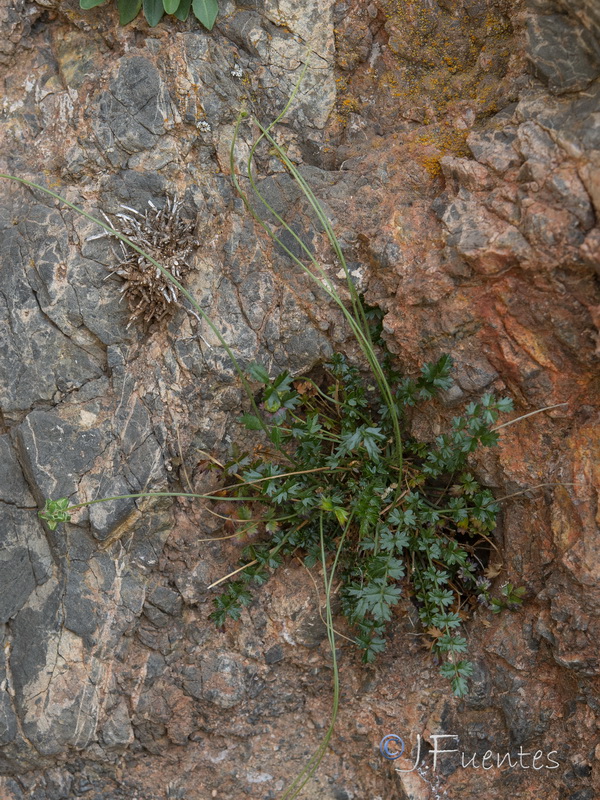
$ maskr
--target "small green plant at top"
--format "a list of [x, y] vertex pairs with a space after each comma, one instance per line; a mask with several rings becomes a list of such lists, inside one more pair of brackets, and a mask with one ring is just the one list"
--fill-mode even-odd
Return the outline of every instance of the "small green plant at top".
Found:
[[69, 522], [71, 519], [71, 510], [68, 498], [61, 498], [56, 500], [47, 499], [43, 510], [39, 512], [39, 516], [45, 521], [49, 529], [53, 531], [57, 528], [60, 523]]
[[[184, 21], [188, 18], [191, 9], [195, 17], [209, 30], [213, 28], [218, 12], [218, 0], [116, 0], [119, 13], [119, 20], [121, 25], [125, 25], [134, 20], [142, 9], [149, 26], [154, 27], [159, 23], [164, 14], [173, 15], [179, 20]], [[80, 0], [80, 7], [87, 10], [103, 4], [107, 0]]]

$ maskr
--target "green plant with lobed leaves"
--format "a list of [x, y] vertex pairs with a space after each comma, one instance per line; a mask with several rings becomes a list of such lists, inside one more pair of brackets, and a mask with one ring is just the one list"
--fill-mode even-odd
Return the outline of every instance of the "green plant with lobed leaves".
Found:
[[[186, 21], [191, 10], [196, 18], [209, 30], [213, 28], [218, 12], [218, 0], [116, 0], [121, 25], [126, 25], [135, 19], [142, 10], [149, 26], [154, 27], [160, 22], [164, 14], [171, 15], [182, 21]], [[104, 4], [107, 0], [80, 0], [80, 7], [86, 10]]]
[[[432, 637], [432, 648], [456, 695], [465, 695], [472, 666], [464, 657], [467, 642], [459, 630], [468, 608], [478, 601], [499, 611], [508, 602], [490, 597], [483, 561], [499, 508], [490, 490], [483, 488], [466, 469], [467, 456], [479, 446], [494, 446], [500, 434], [492, 430], [500, 412], [512, 410], [511, 400], [485, 395], [453, 420], [451, 431], [426, 444], [405, 435], [402, 467], [396, 457], [390, 411], [377, 390], [341, 353], [332, 356], [319, 382], [283, 373], [272, 380], [265, 369], [255, 364], [250, 375], [261, 384], [260, 416], [248, 413], [241, 418], [248, 429], [261, 432], [266, 425], [268, 438], [275, 447], [272, 458], [256, 458], [250, 453], [239, 454], [225, 466], [230, 497], [255, 497], [255, 503], [244, 502], [237, 515], [241, 534], [259, 536], [260, 541], [244, 547], [239, 575], [214, 602], [213, 621], [222, 626], [228, 617], [237, 619], [252, 599], [250, 586], [263, 584], [285, 558], [300, 553], [309, 569], [321, 563], [324, 551], [336, 560], [343, 614], [355, 629], [355, 640], [369, 663], [385, 648], [385, 630], [403, 593], [415, 603], [424, 630]], [[400, 421], [407, 421], [412, 406], [427, 401], [451, 386], [451, 359], [447, 356], [424, 366], [418, 379], [400, 378], [382, 340], [374, 336]], [[289, 461], [282, 460], [281, 449], [289, 455]], [[377, 309], [370, 309], [370, 316], [379, 316]]]
[[[365, 306], [352, 281], [340, 244], [321, 206], [301, 174], [271, 136], [271, 129], [287, 112], [299, 88], [304, 70], [284, 110], [267, 128], [254, 121], [261, 132], [248, 153], [247, 184], [279, 226], [295, 240], [305, 257], [300, 259], [254, 209], [234, 169], [234, 148], [248, 113], [239, 113], [231, 148], [232, 180], [251, 214], [288, 255], [340, 309], [363, 355], [363, 365], [350, 364], [342, 354], [335, 354], [315, 378], [294, 378], [287, 372], [272, 378], [260, 364], [243, 371], [227, 341], [192, 295], [155, 258], [110, 225], [75, 206], [50, 189], [14, 176], [2, 175], [50, 195], [93, 222], [143, 256], [173, 284], [215, 334], [231, 360], [248, 397], [250, 408], [240, 421], [257, 434], [260, 453], [269, 443], [269, 457], [238, 453], [223, 468], [223, 488], [204, 494], [181, 492], [145, 492], [78, 503], [65, 498], [47, 501], [40, 515], [51, 530], [69, 521], [74, 511], [98, 503], [122, 498], [183, 497], [231, 502], [237, 512], [230, 517], [240, 534], [255, 536], [255, 542], [245, 547], [241, 566], [212, 586], [233, 579], [216, 599], [212, 619], [219, 625], [238, 617], [252, 598], [250, 586], [264, 583], [285, 557], [301, 553], [307, 568], [320, 568], [325, 592], [326, 625], [333, 670], [333, 703], [331, 721], [320, 746], [280, 800], [295, 799], [320, 764], [333, 732], [339, 706], [339, 676], [332, 608], [335, 581], [340, 584], [342, 611], [353, 628], [355, 641], [368, 663], [385, 647], [385, 632], [402, 594], [413, 601], [442, 672], [458, 696], [464, 695], [472, 668], [465, 656], [466, 642], [459, 630], [469, 607], [477, 601], [495, 611], [519, 605], [524, 591], [507, 583], [500, 597], [493, 597], [480, 558], [494, 528], [498, 506], [489, 490], [482, 488], [466, 468], [468, 456], [479, 446], [492, 446], [499, 438], [494, 426], [500, 413], [511, 409], [510, 401], [487, 395], [467, 406], [463, 415], [454, 419], [450, 431], [430, 443], [418, 442], [406, 433], [413, 405], [430, 400], [450, 386], [451, 359], [448, 355], [424, 366], [418, 379], [400, 377], [382, 339], [381, 311]], [[345, 276], [344, 296], [305, 244], [265, 200], [251, 175], [254, 155], [262, 140], [275, 152], [301, 189], [340, 262]]]

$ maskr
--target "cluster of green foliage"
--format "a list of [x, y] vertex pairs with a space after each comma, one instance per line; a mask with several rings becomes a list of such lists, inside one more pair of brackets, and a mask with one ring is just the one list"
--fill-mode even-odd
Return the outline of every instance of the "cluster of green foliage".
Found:
[[[208, 30], [212, 29], [218, 13], [218, 0], [116, 0], [119, 13], [120, 24], [125, 25], [134, 20], [142, 9], [149, 26], [153, 27], [157, 25], [165, 14], [173, 15], [178, 19], [184, 21], [188, 18], [191, 9], [195, 16]], [[90, 9], [103, 4], [107, 0], [80, 0], [80, 8], [85, 9]]]
[[[14, 176], [0, 175], [52, 196], [139, 253], [171, 282], [221, 343], [239, 377], [252, 407], [241, 421], [261, 437], [256, 452], [234, 453], [223, 469], [223, 488], [204, 494], [180, 492], [144, 492], [71, 504], [67, 498], [48, 500], [40, 515], [51, 530], [70, 520], [72, 512], [97, 503], [126, 498], [181, 496], [230, 503], [238, 510], [230, 515], [239, 533], [254, 540], [243, 549], [241, 567], [216, 583], [235, 577], [214, 601], [213, 621], [222, 626], [228, 618], [237, 619], [252, 600], [251, 586], [264, 583], [287, 555], [302, 555], [307, 569], [319, 565], [325, 589], [326, 624], [333, 670], [333, 705], [331, 721], [321, 744], [281, 799], [295, 799], [317, 769], [333, 733], [339, 705], [340, 686], [332, 608], [335, 581], [340, 584], [341, 608], [368, 663], [384, 649], [386, 629], [402, 596], [412, 599], [443, 676], [450, 680], [455, 695], [464, 696], [472, 666], [465, 657], [466, 641], [459, 630], [471, 607], [479, 603], [495, 612], [520, 605], [524, 590], [506, 583], [499, 597], [493, 597], [483, 554], [495, 525], [499, 505], [466, 468], [468, 457], [477, 447], [494, 445], [499, 437], [494, 427], [500, 413], [511, 410], [511, 400], [485, 395], [453, 420], [450, 431], [427, 444], [408, 435], [414, 405], [429, 401], [451, 385], [449, 355], [424, 366], [418, 379], [401, 377], [382, 339], [382, 312], [365, 306], [355, 287], [338, 240], [318, 199], [269, 131], [288, 111], [305, 73], [305, 66], [285, 109], [267, 128], [254, 121], [261, 133], [248, 151], [247, 185], [277, 224], [277, 230], [258, 215], [239, 181], [233, 151], [248, 113], [240, 111], [230, 151], [232, 180], [250, 213], [289, 257], [340, 310], [362, 354], [361, 369], [338, 353], [312, 378], [295, 378], [286, 372], [272, 379], [265, 367], [254, 365], [247, 376], [223, 335], [189, 291], [150, 254], [106, 222], [87, 213], [48, 188]], [[302, 190], [343, 269], [347, 288], [344, 296], [300, 237], [271, 207], [252, 177], [252, 160], [261, 141], [273, 150]], [[154, 25], [164, 12], [188, 15], [190, 0], [144, 0], [144, 11]], [[195, 14], [212, 7], [212, 17], [198, 18], [210, 28], [215, 20], [217, 0], [192, 0]], [[141, 1], [118, 0], [123, 23], [140, 11]], [[285, 229], [303, 254], [299, 258], [278, 234]], [[89, 8], [99, 2], [82, 0]]]
[[[239, 574], [214, 601], [213, 621], [220, 626], [229, 618], [236, 620], [252, 599], [251, 586], [264, 584], [286, 556], [301, 555], [308, 569], [333, 558], [340, 582], [342, 612], [355, 631], [355, 640], [368, 664], [385, 648], [385, 630], [402, 595], [412, 599], [441, 671], [457, 696], [464, 696], [473, 665], [463, 657], [468, 646], [459, 628], [477, 603], [495, 612], [521, 605], [524, 590], [507, 583], [495, 598], [484, 566], [499, 507], [490, 490], [482, 487], [466, 468], [467, 457], [479, 446], [496, 445], [499, 434], [492, 429], [500, 413], [512, 410], [511, 400], [486, 394], [452, 421], [452, 433], [439, 435], [433, 444], [422, 443], [405, 434], [402, 467], [398, 466], [389, 409], [374, 386], [342, 354], [334, 354], [317, 380], [283, 373], [272, 379], [262, 365], [252, 365], [249, 377], [261, 386], [255, 413], [244, 414], [240, 421], [250, 430], [265, 433], [273, 448], [268, 457], [238, 452], [222, 469], [228, 497], [218, 496], [236, 503], [235, 521], [240, 537], [256, 539], [243, 548]], [[406, 430], [412, 407], [451, 387], [451, 358], [446, 355], [422, 368], [419, 378], [403, 378], [393, 369], [392, 358], [381, 339], [377, 339], [387, 380], [392, 387], [396, 411]], [[71, 512], [90, 503], [71, 506], [66, 498], [48, 501], [40, 514], [51, 530], [71, 519]], [[155, 496], [176, 496], [183, 493], [166, 493]], [[214, 501], [214, 495], [196, 495]]]
[[[340, 581], [343, 613], [356, 632], [355, 642], [363, 651], [363, 661], [371, 663], [385, 647], [385, 630], [403, 593], [415, 603], [424, 633], [431, 638], [433, 652], [457, 697], [465, 695], [472, 664], [464, 658], [467, 642], [458, 629], [476, 603], [496, 612], [521, 605], [524, 590], [507, 583], [495, 598], [484, 566], [499, 507], [490, 490], [482, 487], [466, 468], [467, 457], [479, 446], [496, 445], [499, 434], [492, 429], [500, 413], [512, 410], [512, 400], [485, 395], [452, 421], [452, 433], [440, 435], [431, 445], [405, 435], [402, 467], [398, 466], [389, 409], [374, 386], [342, 354], [334, 354], [317, 381], [284, 372], [272, 380], [262, 365], [252, 365], [249, 377], [261, 386], [258, 406], [240, 419], [249, 430], [265, 433], [273, 448], [268, 458], [238, 452], [223, 468], [228, 498], [219, 490], [219, 501], [230, 500], [238, 505], [234, 520], [241, 538], [256, 537], [256, 541], [243, 547], [239, 576], [214, 601], [213, 621], [221, 627], [228, 618], [239, 619], [243, 608], [252, 601], [251, 585], [263, 585], [285, 556], [302, 555], [308, 569], [320, 564], [333, 554]], [[397, 415], [406, 424], [416, 403], [428, 401], [452, 385], [450, 356], [425, 365], [418, 379], [403, 378], [395, 371], [383, 341], [378, 338], [385, 374], [392, 388]], [[71, 519], [71, 512], [90, 503], [71, 506], [66, 498], [48, 501], [40, 514], [51, 530]], [[183, 493], [153, 493], [157, 496], [176, 496]], [[214, 501], [214, 495], [196, 495]]]
[[[150, 255], [99, 220], [76, 208], [146, 257], [172, 281], [219, 338], [240, 377], [253, 408], [241, 421], [271, 443], [270, 457], [238, 452], [224, 468], [227, 497], [239, 509], [232, 519], [241, 533], [258, 537], [242, 551], [242, 564], [222, 594], [215, 598], [214, 622], [222, 626], [228, 617], [236, 620], [252, 599], [250, 585], [264, 583], [286, 555], [302, 554], [307, 567], [322, 565], [329, 618], [333, 575], [341, 582], [341, 606], [368, 663], [385, 648], [385, 629], [403, 592], [413, 600], [425, 633], [432, 638], [432, 649], [456, 695], [464, 696], [472, 666], [465, 657], [466, 641], [459, 631], [471, 605], [478, 602], [494, 611], [519, 605], [524, 590], [507, 585], [501, 597], [492, 597], [480, 554], [495, 526], [498, 507], [490, 490], [481, 487], [467, 468], [467, 457], [479, 446], [494, 446], [499, 436], [493, 428], [500, 413], [511, 410], [511, 400], [485, 395], [452, 421], [451, 430], [430, 443], [416, 441], [406, 434], [412, 408], [451, 386], [449, 355], [424, 366], [417, 380], [400, 376], [382, 338], [382, 312], [365, 306], [350, 277], [339, 243], [316, 197], [268, 131], [260, 126], [261, 135], [250, 151], [248, 174], [252, 189], [271, 215], [294, 236], [310, 263], [310, 268], [284, 245], [276, 233], [254, 212], [232, 169], [233, 180], [247, 206], [270, 235], [340, 308], [362, 352], [369, 378], [340, 354], [333, 355], [318, 381], [294, 378], [286, 372], [272, 379], [265, 368], [256, 364], [245, 374], [226, 341], [191, 294]], [[307, 247], [263, 198], [251, 175], [250, 162], [261, 138], [274, 147], [310, 203], [346, 273], [349, 300], [344, 300]], [[41, 514], [51, 528], [70, 519], [71, 510], [110, 498], [70, 506], [65, 498], [48, 502]], [[240, 127], [246, 116], [243, 111], [238, 118], [232, 150]], [[261, 387], [258, 399], [250, 384], [253, 380]], [[335, 641], [332, 633], [332, 651], [335, 665]], [[178, 495], [158, 492], [145, 495]]]
[[[255, 504], [245, 502], [237, 515], [241, 533], [258, 539], [243, 548], [240, 574], [214, 602], [213, 622], [222, 626], [228, 617], [239, 619], [242, 607], [252, 601], [251, 584], [263, 584], [286, 556], [302, 554], [307, 568], [320, 564], [322, 543], [326, 553], [335, 554], [343, 542], [338, 561], [343, 614], [356, 630], [356, 642], [368, 663], [385, 647], [385, 629], [403, 593], [414, 601], [424, 630], [432, 637], [432, 648], [456, 695], [464, 696], [473, 666], [462, 657], [468, 646], [459, 631], [467, 607], [477, 601], [495, 610], [520, 602], [520, 594], [490, 599], [490, 582], [484, 575], [483, 557], [499, 508], [490, 490], [481, 487], [465, 468], [467, 456], [478, 447], [496, 444], [499, 434], [491, 430], [500, 413], [511, 410], [511, 401], [486, 395], [453, 420], [451, 433], [439, 436], [433, 444], [418, 442], [405, 435], [402, 468], [397, 463], [389, 409], [380, 394], [342, 354], [334, 354], [318, 382], [284, 373], [272, 380], [263, 366], [253, 365], [250, 376], [261, 384], [260, 416], [248, 413], [241, 418], [246, 427], [259, 432], [266, 427], [273, 451], [270, 458], [240, 452], [225, 467], [231, 496], [256, 496]], [[391, 356], [379, 340], [386, 377], [392, 389], [398, 417], [407, 423], [411, 407], [450, 387], [451, 358], [447, 356], [424, 366], [418, 379], [401, 378], [393, 369]]]

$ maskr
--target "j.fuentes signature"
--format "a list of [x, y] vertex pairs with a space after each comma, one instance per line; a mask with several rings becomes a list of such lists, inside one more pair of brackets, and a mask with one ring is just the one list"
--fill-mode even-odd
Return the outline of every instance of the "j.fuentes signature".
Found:
[[[431, 753], [433, 761], [433, 772], [437, 769], [438, 756], [443, 754], [460, 753], [462, 768], [468, 768], [488, 770], [505, 767], [511, 769], [517, 768], [538, 770], [559, 768], [559, 763], [553, 756], [557, 755], [556, 749], [545, 754], [541, 749], [534, 752], [526, 752], [522, 745], [516, 754], [507, 753], [503, 754], [493, 753], [490, 749], [482, 755], [475, 753], [469, 754], [461, 751], [457, 748], [441, 749], [440, 745], [444, 747], [443, 740], [455, 740], [458, 744], [459, 736], [451, 734], [436, 734], [429, 737], [434, 744]], [[395, 734], [388, 734], [380, 741], [380, 752], [387, 760], [397, 760], [404, 754], [405, 746], [403, 739]], [[421, 736], [417, 734], [417, 754], [413, 767], [404, 769], [397, 767], [396, 772], [411, 772], [418, 769], [421, 759]]]

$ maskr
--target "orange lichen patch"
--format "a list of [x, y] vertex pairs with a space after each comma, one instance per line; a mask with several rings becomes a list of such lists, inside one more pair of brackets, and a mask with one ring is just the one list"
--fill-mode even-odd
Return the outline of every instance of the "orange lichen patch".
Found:
[[424, 154], [419, 157], [419, 161], [431, 178], [436, 178], [441, 177], [442, 173], [440, 162], [440, 157], [436, 155], [428, 156]]
[[340, 105], [340, 113], [345, 114], [354, 113], [358, 113], [360, 109], [360, 104], [358, 99], [351, 97], [347, 97], [342, 99]]
[[[400, 86], [392, 94], [399, 99], [409, 99], [413, 96], [426, 94], [439, 116], [445, 112], [447, 104], [459, 98], [479, 101], [485, 107], [493, 103], [488, 85], [490, 61], [494, 63], [497, 69], [508, 62], [510, 51], [508, 45], [513, 33], [510, 20], [499, 11], [490, 11], [486, 17], [471, 17], [459, 6], [453, 14], [423, 0], [387, 0], [383, 4], [391, 63], [395, 62], [393, 72], [397, 73], [393, 83], [385, 73], [387, 86]], [[486, 66], [478, 61], [485, 51]], [[497, 91], [499, 81], [495, 79], [493, 92]]]
[[430, 125], [420, 130], [412, 139], [408, 146], [409, 151], [415, 160], [424, 167], [427, 173], [433, 178], [439, 178], [442, 173], [440, 162], [441, 158], [447, 155], [464, 156], [469, 155], [469, 149], [466, 143], [467, 132], [456, 130], [447, 125]]
[[502, 36], [510, 32], [511, 28], [509, 20], [502, 16], [495, 15], [491, 13], [487, 14], [485, 24], [486, 30], [486, 34], [489, 35]]
[[[523, 50], [519, 43], [524, 33], [523, 0], [500, 0], [486, 7], [455, 0], [432, 3], [428, 0], [379, 0], [377, 18], [366, 19], [365, 5], [358, 0], [351, 0], [347, 15], [336, 27], [336, 49], [343, 55], [337, 60], [344, 76], [338, 80], [338, 103], [330, 131], [333, 138], [340, 135], [348, 123], [349, 112], [358, 113], [375, 124], [380, 135], [386, 135], [400, 126], [403, 132], [410, 131], [414, 123], [427, 124], [445, 121], [453, 128], [466, 129], [503, 108], [514, 97], [515, 81], [523, 67]], [[433, 155], [427, 154], [427, 173], [439, 174], [439, 168]], [[371, 55], [356, 55], [358, 43]]]
[[418, 133], [413, 140], [416, 144], [425, 145], [430, 144], [434, 146], [445, 154], [452, 154], [458, 156], [464, 156], [469, 154], [469, 149], [466, 143], [467, 134], [463, 131], [458, 131], [453, 129], [447, 125], [433, 125]]

